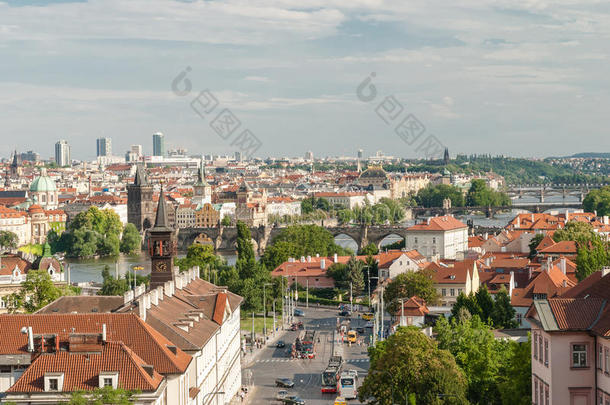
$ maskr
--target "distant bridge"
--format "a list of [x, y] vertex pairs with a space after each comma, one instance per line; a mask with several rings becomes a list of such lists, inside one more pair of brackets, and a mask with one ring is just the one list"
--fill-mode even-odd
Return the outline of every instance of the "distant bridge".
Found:
[[569, 197], [577, 197], [578, 201], [582, 202], [587, 194], [593, 189], [597, 189], [607, 185], [606, 183], [601, 183], [597, 184], [536, 184], [510, 185], [503, 191], [513, 200], [527, 196], [536, 198], [539, 202], [544, 203], [546, 197], [559, 196], [563, 198], [564, 200]]

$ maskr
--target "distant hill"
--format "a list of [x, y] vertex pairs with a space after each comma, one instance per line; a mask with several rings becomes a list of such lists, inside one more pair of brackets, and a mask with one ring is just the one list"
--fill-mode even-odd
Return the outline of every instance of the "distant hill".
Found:
[[610, 158], [610, 153], [587, 152], [586, 152], [585, 153], [581, 153], [575, 154], [567, 157], [569, 158], [603, 158], [607, 159]]

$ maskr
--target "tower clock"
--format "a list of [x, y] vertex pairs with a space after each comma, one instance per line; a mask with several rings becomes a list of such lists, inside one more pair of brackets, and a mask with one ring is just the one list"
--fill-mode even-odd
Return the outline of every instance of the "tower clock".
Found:
[[165, 196], [163, 190], [161, 190], [156, 216], [156, 221], [154, 227], [149, 230], [148, 250], [151, 258], [151, 275], [150, 288], [154, 289], [168, 281], [173, 280], [173, 261], [176, 251], [176, 244], [174, 240], [174, 233], [173, 229], [169, 227], [167, 218]]

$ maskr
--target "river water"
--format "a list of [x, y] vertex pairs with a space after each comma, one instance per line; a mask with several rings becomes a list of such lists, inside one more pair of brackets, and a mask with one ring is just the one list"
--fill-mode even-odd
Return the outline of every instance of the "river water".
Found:
[[[150, 273], [150, 261], [147, 255], [142, 254], [126, 256], [122, 255], [117, 258], [81, 259], [66, 259], [66, 263], [70, 265], [70, 272], [71, 282], [102, 282], [101, 272], [107, 265], [113, 275], [117, 273], [122, 276], [127, 272], [131, 272], [134, 266], [142, 266], [145, 270], [140, 270], [137, 274], [146, 275]], [[520, 210], [514, 209], [509, 212], [496, 214], [494, 218], [487, 218], [483, 215], [466, 215], [456, 217], [465, 223], [467, 220], [472, 219], [475, 226], [492, 227], [504, 227]], [[336, 243], [341, 246], [356, 251], [357, 247], [356, 241], [345, 235], [340, 235], [335, 238]], [[576, 198], [569, 197], [564, 200], [561, 196], [552, 196], [545, 199], [546, 202], [579, 202]], [[401, 235], [391, 235], [382, 240], [382, 246], [393, 243], [402, 239]], [[523, 199], [513, 200], [513, 203], [534, 203], [538, 201], [533, 197], [524, 197]], [[236, 254], [222, 254], [229, 264], [234, 264], [236, 260]], [[407, 221], [403, 224], [407, 227], [413, 225], [415, 221]]]

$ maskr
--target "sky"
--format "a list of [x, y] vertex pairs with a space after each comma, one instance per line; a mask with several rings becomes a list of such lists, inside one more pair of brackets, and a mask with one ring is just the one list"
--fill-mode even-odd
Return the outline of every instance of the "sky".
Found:
[[[310, 149], [316, 157], [354, 155], [362, 148], [366, 157], [380, 150], [387, 155], [408, 158], [426, 157], [425, 142], [431, 139], [455, 153], [483, 153], [530, 157], [558, 156], [587, 151], [610, 152], [610, 77], [608, 67], [610, 36], [610, 2], [591, 0], [464, 0], [456, 2], [433, 0], [190, 0], [90, 0], [86, 1], [0, 0], [0, 156], [8, 157], [13, 149], [38, 151], [44, 159], [53, 156], [54, 142], [64, 138], [71, 145], [73, 159], [94, 159], [96, 137], [112, 137], [114, 155], [123, 155], [131, 144], [142, 144], [146, 153], [152, 153], [152, 133], [164, 132], [168, 148], [182, 147], [194, 154], [230, 154], [241, 149], [250, 154], [255, 147], [244, 148], [243, 130], [258, 140], [255, 156], [301, 156]], [[395, 130], [402, 122], [417, 122], [416, 130], [401, 138]], [[229, 112], [241, 124], [230, 133], [220, 124]]]

